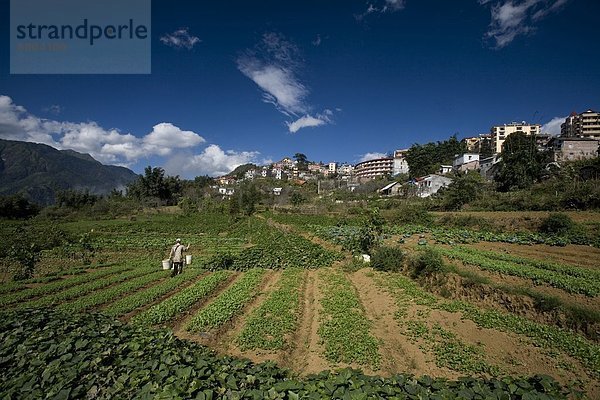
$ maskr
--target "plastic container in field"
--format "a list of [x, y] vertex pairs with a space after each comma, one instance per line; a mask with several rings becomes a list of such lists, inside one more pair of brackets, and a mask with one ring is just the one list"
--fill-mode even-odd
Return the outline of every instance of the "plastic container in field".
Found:
[[186, 265], [190, 265], [192, 262], [192, 255], [186, 255], [185, 257], [185, 261]]
[[172, 263], [170, 259], [166, 259], [162, 261], [162, 266], [163, 270], [167, 270], [171, 269]]

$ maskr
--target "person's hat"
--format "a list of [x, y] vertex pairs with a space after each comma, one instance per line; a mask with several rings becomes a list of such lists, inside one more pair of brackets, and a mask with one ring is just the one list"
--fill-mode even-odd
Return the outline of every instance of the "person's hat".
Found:
[[176, 240], [176, 243], [180, 243], [181, 241], [180, 237], [179, 239], [178, 237]]

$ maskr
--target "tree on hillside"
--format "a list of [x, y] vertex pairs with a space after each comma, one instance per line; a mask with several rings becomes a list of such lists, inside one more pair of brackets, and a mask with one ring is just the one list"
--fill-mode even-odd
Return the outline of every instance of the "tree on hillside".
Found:
[[246, 163], [248, 164], [244, 164], [237, 167], [231, 172], [228, 175], [232, 176], [239, 180], [240, 179], [244, 178], [246, 172], [254, 169], [258, 169], [256, 165], [251, 163]]
[[430, 142], [423, 145], [419, 144], [413, 144], [409, 149], [406, 155], [406, 159], [408, 163], [411, 177], [417, 177], [437, 172], [442, 164], [452, 164], [455, 155], [466, 152], [466, 145], [457, 139], [455, 134], [448, 139], [442, 142]]
[[447, 187], [440, 190], [439, 194], [442, 198], [442, 206], [444, 209], [449, 211], [458, 210], [464, 205], [476, 200], [481, 194], [485, 187], [485, 181], [477, 171], [470, 171], [466, 174], [457, 175]]
[[504, 192], [517, 189], [524, 189], [529, 187], [540, 178], [548, 154], [538, 152], [536, 143], [535, 136], [526, 134], [522, 132], [515, 132], [508, 136], [503, 145], [499, 167], [499, 171], [494, 179], [496, 183], [498, 191]]
[[165, 173], [164, 169], [157, 167], [153, 168], [149, 166], [145, 168], [144, 175], [139, 177], [138, 179], [127, 186], [127, 192], [128, 196], [139, 200], [158, 199], [161, 204], [172, 205], [177, 204], [178, 198], [181, 194], [182, 190], [182, 182], [178, 176], [169, 176], [165, 177]]
[[307, 157], [305, 154], [301, 153], [295, 153], [294, 157], [293, 157], [297, 163], [298, 169], [301, 170], [305, 170], [307, 169], [308, 161]]
[[19, 219], [26, 219], [37, 215], [40, 211], [40, 207], [30, 201], [18, 193], [17, 195], [5, 196], [0, 196], [0, 218]]

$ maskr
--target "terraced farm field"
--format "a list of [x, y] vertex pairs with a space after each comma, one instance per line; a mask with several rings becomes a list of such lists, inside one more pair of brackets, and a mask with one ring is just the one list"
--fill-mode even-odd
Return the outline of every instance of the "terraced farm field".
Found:
[[[318, 393], [325, 397], [342, 398], [354, 390], [357, 397], [428, 394], [466, 390], [472, 398], [484, 398], [495, 390], [517, 397], [545, 390], [560, 398], [550, 380], [518, 378], [547, 374], [564, 386], [585, 392], [591, 399], [600, 397], [599, 293], [600, 264], [579, 265], [484, 249], [473, 243], [449, 245], [445, 237], [437, 242], [428, 232], [389, 233], [384, 243], [403, 248], [407, 255], [420, 255], [425, 247], [443, 256], [447, 268], [438, 275], [413, 279], [402, 267], [396, 272], [384, 272], [367, 267], [357, 269], [350, 254], [340, 244], [356, 231], [351, 225], [344, 232], [326, 220], [319, 226], [314, 220], [291, 217], [252, 217], [231, 224], [225, 216], [207, 215], [186, 223], [164, 225], [165, 217], [140, 221], [88, 222], [70, 225], [70, 229], [94, 230], [95, 246], [104, 263], [84, 269], [72, 265], [47, 276], [55, 278], [44, 283], [42, 279], [0, 285], [0, 303], [5, 311], [50, 308], [69, 315], [91, 316], [93, 322], [116, 330], [97, 313], [125, 322], [127, 341], [143, 332], [172, 332], [188, 346], [205, 345], [219, 356], [243, 357], [257, 363], [273, 361], [260, 367], [240, 363], [244, 378], [233, 374], [230, 362], [198, 349], [172, 359], [182, 369], [175, 375], [197, 389], [183, 385], [195, 396], [204, 393], [196, 374], [214, 373], [214, 395], [223, 395], [228, 390], [269, 390], [268, 378], [260, 384], [248, 376], [270, 375], [274, 382], [289, 382], [275, 390], [290, 398], [301, 393]], [[34, 398], [38, 390], [58, 387], [48, 376], [33, 378], [45, 368], [36, 365], [17, 368], [13, 374], [0, 379], [2, 393], [10, 393], [18, 383]], [[175, 278], [160, 269], [160, 260], [165, 257], [174, 236], [192, 244], [193, 263]], [[7, 318], [3, 326], [0, 367], [10, 366], [9, 352], [36, 346], [15, 333], [24, 326]], [[160, 363], [128, 377], [113, 389], [126, 393], [126, 387], [159, 378], [173, 387], [178, 385], [169, 373], [160, 376]], [[54, 359], [58, 365], [68, 364], [89, 342], [81, 338]], [[309, 375], [346, 367], [359, 369], [372, 378], [350, 371], [316, 377]], [[85, 389], [110, 397], [107, 382]], [[141, 351], [147, 345], [131, 345], [140, 360], [150, 356]], [[164, 336], [142, 339], [169, 343], [174, 339]], [[156, 396], [164, 385], [143, 388]], [[353, 387], [349, 382], [360, 378], [366, 387]], [[463, 383], [441, 383], [432, 379], [443, 378]], [[379, 385], [390, 393], [366, 390]], [[33, 320], [51, 318], [33, 313]], [[332, 384], [312, 387], [311, 381]], [[197, 366], [208, 359], [214, 365]], [[599, 254], [598, 249], [590, 246], [588, 252]], [[77, 397], [75, 388], [68, 396]], [[279, 366], [293, 372], [280, 372]]]

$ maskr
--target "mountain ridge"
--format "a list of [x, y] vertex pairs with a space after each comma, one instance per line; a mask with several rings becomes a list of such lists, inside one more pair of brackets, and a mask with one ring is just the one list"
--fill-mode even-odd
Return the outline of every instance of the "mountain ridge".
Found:
[[19, 193], [34, 202], [45, 205], [53, 203], [56, 192], [64, 190], [88, 190], [92, 193], [100, 195], [107, 194], [113, 189], [124, 187], [139, 176], [125, 167], [105, 165], [94, 159], [91, 155], [79, 153], [72, 150], [59, 150], [44, 144], [0, 139], [0, 195], [9, 195]]

